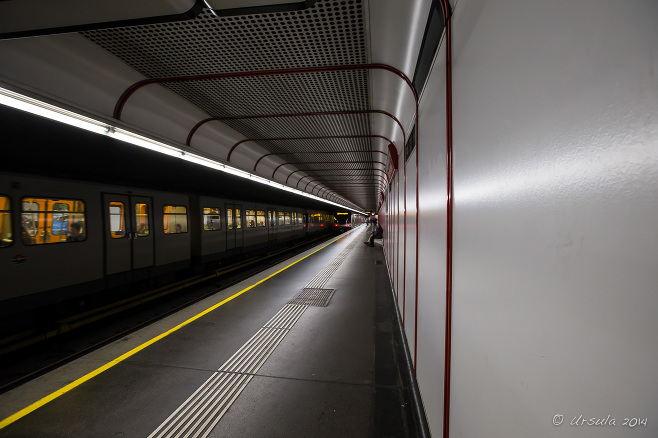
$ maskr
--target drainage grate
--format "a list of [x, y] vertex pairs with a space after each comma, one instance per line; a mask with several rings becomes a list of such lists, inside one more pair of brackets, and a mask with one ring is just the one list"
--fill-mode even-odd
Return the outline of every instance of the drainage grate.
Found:
[[305, 288], [299, 295], [289, 302], [289, 304], [303, 305], [321, 307], [326, 307], [331, 299], [334, 293], [335, 289], [306, 288]]

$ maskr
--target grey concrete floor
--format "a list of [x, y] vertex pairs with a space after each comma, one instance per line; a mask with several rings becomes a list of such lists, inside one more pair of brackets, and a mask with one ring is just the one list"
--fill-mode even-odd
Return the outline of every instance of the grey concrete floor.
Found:
[[[0, 430], [0, 437], [148, 437], [198, 388], [319, 272], [343, 253], [352, 241], [356, 242], [323, 287], [336, 290], [327, 307], [308, 307], [260, 367], [250, 375], [251, 379], [209, 433], [210, 437], [393, 437], [417, 436], [409, 401], [409, 388], [402, 378], [400, 342], [395, 338], [393, 301], [381, 247], [370, 248], [362, 244], [366, 234], [357, 230], [239, 296], [74, 388]], [[25, 407], [159, 334], [165, 332], [191, 316], [276, 271], [278, 267], [195, 305], [181, 314], [167, 318], [116, 343], [25, 385], [0, 396], [2, 419]]]

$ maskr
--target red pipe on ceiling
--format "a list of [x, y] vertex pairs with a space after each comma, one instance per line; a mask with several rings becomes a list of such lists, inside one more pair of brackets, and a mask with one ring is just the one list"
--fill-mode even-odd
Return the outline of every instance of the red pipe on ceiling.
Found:
[[[415, 103], [415, 117], [418, 122], [418, 95], [412, 81], [401, 71], [391, 66], [383, 64], [356, 64], [354, 65], [344, 65], [313, 67], [308, 67], [284, 69], [221, 73], [198, 75], [144, 79], [133, 84], [124, 91], [117, 101], [113, 114], [114, 119], [120, 120], [124, 106], [132, 95], [138, 90], [146, 85], [155, 84], [173, 83], [238, 78], [276, 76], [284, 75], [350, 71], [365, 70], [383, 70], [391, 72], [401, 78], [407, 85], [413, 94]], [[416, 138], [418, 138], [418, 130], [416, 130]], [[418, 232], [417, 239], [416, 246], [418, 246]], [[415, 146], [418, 148], [418, 141]], [[418, 211], [416, 216], [418, 219]]]
[[124, 91], [116, 103], [113, 115], [115, 119], [120, 120], [124, 106], [132, 95], [141, 88], [147, 85], [157, 84], [187, 82], [191, 82], [207, 80], [215, 80], [237, 78], [275, 76], [298, 74], [351, 71], [364, 70], [384, 70], [395, 74], [405, 81], [411, 89], [417, 102], [417, 94], [411, 80], [401, 71], [393, 67], [383, 64], [357, 64], [353, 65], [344, 65], [296, 68], [269, 70], [219, 73], [211, 74], [156, 78], [144, 79], [133, 84]]
[[[365, 179], [350, 179], [348, 182], [344, 179], [332, 179], [334, 180], [326, 179], [315, 179], [318, 181], [324, 183], [328, 183], [343, 182], [351, 184], [366, 183], [368, 182], [385, 187], [387, 186], [386, 181], [383, 177], [379, 176], [380, 177], [379, 181], [375, 182], [370, 179], [371, 178]], [[334, 175], [328, 175], [331, 176], [336, 176]], [[363, 184], [358, 184], [361, 185]]]
[[255, 119], [280, 118], [297, 117], [320, 116], [347, 115], [370, 114], [382, 114], [387, 116], [394, 120], [400, 128], [402, 132], [404, 141], [406, 141], [406, 136], [405, 131], [400, 121], [394, 116], [386, 111], [378, 110], [354, 110], [352, 111], [339, 111], [317, 112], [295, 113], [275, 114], [253, 115], [238, 116], [216, 117], [212, 117], [201, 120], [192, 128], [188, 134], [186, 145], [190, 147], [192, 138], [195, 133], [202, 125], [211, 121], [227, 121], [232, 120]]
[[292, 152], [269, 153], [263, 155], [255, 162], [253, 170], [256, 171], [257, 166], [262, 159], [268, 156], [272, 156], [273, 155], [277, 156], [282, 155], [310, 154], [331, 154], [354, 153], [379, 153], [387, 156], [386, 152], [375, 150], [347, 150], [343, 151], [314, 151]]
[[383, 170], [375, 168], [353, 169], [339, 169], [333, 168], [335, 169], [315, 169], [317, 170], [309, 169], [311, 170], [305, 169], [298, 169], [291, 172], [286, 179], [285, 185], [286, 184], [288, 184], [289, 178], [294, 174], [298, 172], [308, 172], [321, 173], [327, 171], [333, 171], [337, 170], [348, 171], [378, 171], [383, 173], [386, 174]]
[[[374, 163], [381, 164], [385, 166], [385, 163], [377, 160], [370, 161], [351, 161], [347, 162], [341, 161], [317, 162], [289, 162], [283, 163], [276, 167], [273, 172], [272, 177], [273, 179], [277, 170], [281, 167], [285, 165], [311, 164], [342, 164], [340, 163], [349, 164], [364, 164], [369, 163], [367, 164]], [[345, 169], [348, 170], [350, 169]]]
[[298, 180], [298, 181], [295, 188], [300, 188], [298, 187], [299, 185], [299, 181], [300, 183], [302, 179], [303, 181], [303, 179], [308, 177], [311, 178], [311, 176], [307, 175], [304, 176]]
[[[338, 139], [346, 139], [369, 138], [381, 138], [391, 143], [389, 139], [383, 136], [377, 135], [337, 135], [335, 136], [300, 137], [285, 137], [263, 138], [252, 138], [240, 140], [232, 146], [227, 156], [227, 161], [230, 161], [231, 156], [236, 147], [244, 143], [254, 141], [254, 142], [263, 141], [283, 141], [306, 140], [315, 140]], [[254, 169], [255, 170], [259, 161], [265, 156], [272, 155], [277, 155], [274, 153], [269, 153], [260, 158], [255, 164]], [[373, 152], [375, 151], [360, 151], [358, 152]], [[327, 151], [327, 153], [331, 153], [333, 151]]]
[[329, 181], [313, 179], [308, 182], [304, 189], [305, 192], [309, 184], [314, 183], [319, 184], [323, 184], [331, 181], [333, 186], [342, 186], [346, 185], [351, 187], [358, 188], [369, 187], [367, 188], [376, 187], [378, 188], [381, 187], [381, 183], [377, 182], [355, 184], [352, 182], [341, 180], [337, 180]]
[[[345, 171], [354, 170], [374, 170], [381, 171], [381, 169], [376, 169], [372, 168], [374, 169], [321, 169], [321, 171], [334, 170], [347, 170]], [[310, 175], [305, 175], [301, 177], [296, 184], [295, 188], [299, 188], [299, 183], [305, 178], [312, 178], [312, 176]]]

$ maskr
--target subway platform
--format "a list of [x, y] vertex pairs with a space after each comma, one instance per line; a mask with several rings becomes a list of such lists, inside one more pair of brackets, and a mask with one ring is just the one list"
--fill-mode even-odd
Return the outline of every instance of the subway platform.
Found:
[[0, 437], [291, 437], [423, 437], [425, 428], [401, 336], [382, 247], [365, 246], [366, 229], [362, 226], [267, 270], [134, 333], [10, 391], [0, 395]]

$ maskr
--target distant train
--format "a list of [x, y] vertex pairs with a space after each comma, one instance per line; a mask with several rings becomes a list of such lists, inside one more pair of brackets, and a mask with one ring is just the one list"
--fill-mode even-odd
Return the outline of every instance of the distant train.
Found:
[[333, 225], [342, 231], [347, 231], [366, 222], [367, 218], [365, 215], [343, 211], [336, 212], [336, 223]]
[[333, 230], [336, 218], [328, 212], [190, 194], [0, 173], [0, 265], [2, 315], [17, 309], [23, 310], [159, 276], [163, 274], [244, 254], [261, 252]]

